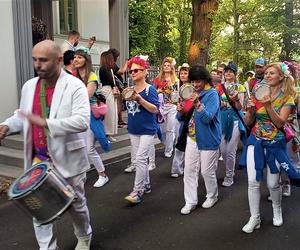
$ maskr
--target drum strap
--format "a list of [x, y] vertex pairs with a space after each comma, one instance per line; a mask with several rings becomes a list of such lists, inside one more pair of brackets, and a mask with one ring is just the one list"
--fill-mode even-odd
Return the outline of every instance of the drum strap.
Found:
[[[46, 84], [44, 80], [41, 81], [40, 96], [40, 100], [41, 114], [42, 118], [46, 119], [49, 118], [50, 108], [48, 104], [47, 103], [46, 88]], [[45, 126], [44, 131], [44, 133], [47, 138], [48, 132], [48, 130]]]

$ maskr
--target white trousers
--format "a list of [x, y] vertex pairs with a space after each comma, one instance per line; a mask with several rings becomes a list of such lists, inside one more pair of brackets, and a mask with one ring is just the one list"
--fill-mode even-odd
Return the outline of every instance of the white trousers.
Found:
[[229, 142], [225, 140], [225, 135], [222, 135], [221, 143], [220, 147], [222, 156], [225, 164], [226, 170], [226, 177], [232, 179], [234, 175], [235, 166], [236, 158], [236, 154], [240, 138], [240, 132], [238, 126], [238, 121], [235, 121], [232, 133], [232, 136]]
[[167, 154], [171, 155], [173, 151], [173, 149], [175, 138], [176, 118], [176, 113], [177, 113], [176, 109], [176, 105], [172, 104], [167, 104], [164, 106], [163, 113], [165, 120], [165, 122], [161, 124], [161, 128], [163, 136], [163, 142], [165, 146], [165, 154]]
[[171, 173], [172, 174], [177, 174], [182, 175], [184, 171], [184, 166], [185, 152], [183, 152], [175, 148], [175, 151], [172, 164]]
[[111, 86], [103, 86], [101, 90], [101, 93], [105, 96], [106, 100], [106, 105], [107, 103], [108, 109], [107, 114], [105, 115], [103, 123], [104, 123], [105, 130], [107, 135], [116, 135], [118, 132], [118, 121], [117, 102], [117, 98], [114, 97]]
[[153, 141], [154, 135], [138, 135], [128, 134], [130, 135], [131, 147], [131, 161], [136, 167], [136, 169], [134, 185], [133, 191], [136, 192], [142, 192], [146, 184], [150, 184], [150, 180], [148, 166], [149, 148], [150, 150], [151, 145], [153, 145]]
[[[260, 183], [256, 179], [256, 174], [254, 156], [254, 146], [249, 144], [247, 151], [247, 164], [248, 186], [248, 196], [250, 211], [251, 216], [256, 217], [260, 217], [260, 198], [261, 194], [260, 191]], [[269, 190], [272, 201], [273, 207], [277, 207], [281, 206], [281, 188], [279, 182], [279, 173], [273, 174], [270, 171], [269, 167], [267, 165], [267, 186]], [[276, 164], [279, 169], [279, 164], [276, 160]]]
[[100, 156], [96, 150], [95, 145], [95, 138], [94, 134], [90, 128], [88, 128], [87, 133], [87, 140], [88, 146], [87, 144], [88, 152], [88, 158], [91, 165], [92, 163], [95, 167], [98, 173], [104, 172], [105, 170], [105, 168]]
[[[70, 213], [74, 230], [74, 233], [77, 239], [89, 239], [92, 233], [92, 229], [90, 223], [89, 211], [87, 205], [85, 194], [84, 186], [86, 179], [86, 173], [84, 173], [79, 175], [66, 179], [68, 183], [72, 186], [76, 194], [77, 198], [72, 202], [71, 206], [68, 211]], [[40, 250], [54, 250], [58, 249], [57, 242], [57, 236], [56, 223], [54, 222], [50, 223], [46, 225], [40, 225], [36, 223], [35, 218], [33, 221], [35, 235], [39, 245]]]
[[197, 191], [198, 185], [199, 170], [201, 169], [201, 174], [204, 180], [205, 185], [207, 194], [206, 197], [209, 198], [216, 198], [218, 195], [218, 190], [216, 174], [217, 166], [219, 155], [219, 150], [199, 150], [196, 142], [188, 137], [187, 142], [185, 154], [184, 181], [184, 193], [185, 201], [187, 205], [197, 205], [198, 201], [198, 195]]
[[155, 162], [155, 149], [154, 142], [150, 145], [149, 152], [149, 161], [151, 161]]

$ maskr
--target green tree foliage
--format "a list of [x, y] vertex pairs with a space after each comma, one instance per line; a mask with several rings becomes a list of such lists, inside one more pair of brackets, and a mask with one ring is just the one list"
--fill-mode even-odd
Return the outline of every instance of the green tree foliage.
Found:
[[191, 20], [190, 0], [129, 0], [129, 33], [130, 55], [145, 54], [149, 55], [151, 63], [159, 65], [164, 57], [169, 56], [175, 57], [179, 64], [187, 61], [187, 50], [189, 43]]
[[270, 61], [276, 61], [280, 59], [291, 59], [295, 54], [299, 53], [299, 4], [294, 0], [222, 0], [220, 3], [218, 13], [215, 17], [214, 22], [210, 53], [210, 59], [213, 64], [222, 61], [233, 61], [246, 71], [253, 68], [253, 62], [258, 56], [263, 56]]

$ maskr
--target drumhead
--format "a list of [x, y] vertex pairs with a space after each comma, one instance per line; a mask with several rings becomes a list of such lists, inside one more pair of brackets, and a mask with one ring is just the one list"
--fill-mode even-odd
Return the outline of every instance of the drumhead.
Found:
[[124, 89], [122, 93], [123, 98], [126, 100], [130, 98], [133, 94], [134, 93], [134, 89], [131, 87], [127, 87], [129, 88]]
[[260, 101], [263, 100], [264, 97], [270, 95], [270, 88], [269, 86], [265, 84], [260, 84], [262, 85], [256, 85], [254, 90], [253, 91], [254, 97], [258, 100]]
[[30, 191], [40, 183], [44, 178], [47, 174], [47, 172], [49, 168], [49, 163], [45, 162], [43, 162], [36, 165], [35, 165], [27, 171], [12, 184], [9, 190], [8, 194], [10, 198], [15, 198], [26, 193]]
[[190, 99], [194, 91], [194, 89], [192, 85], [187, 85], [183, 86], [180, 90], [180, 95], [182, 99], [187, 100], [185, 99]]
[[173, 103], [177, 103], [179, 100], [179, 93], [177, 91], [173, 91], [171, 95], [171, 100]]

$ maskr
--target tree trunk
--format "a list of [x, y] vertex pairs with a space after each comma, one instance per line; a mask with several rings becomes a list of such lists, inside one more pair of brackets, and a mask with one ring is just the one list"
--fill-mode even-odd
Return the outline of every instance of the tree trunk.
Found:
[[[291, 31], [287, 30], [283, 35], [283, 45], [281, 53], [280, 58], [282, 61], [291, 59], [291, 51], [293, 50], [292, 37]], [[288, 28], [292, 28], [293, 26], [293, 21], [294, 15], [293, 11], [294, 7], [294, 3], [293, 0], [287, 0], [289, 1], [285, 1], [285, 23]]]
[[189, 64], [192, 65], [197, 64], [206, 65], [208, 58], [208, 52], [210, 43], [210, 39], [212, 31], [212, 17], [218, 8], [218, 4], [217, 0], [192, 0], [192, 9], [193, 13], [192, 22], [192, 27], [190, 43], [189, 52]]

